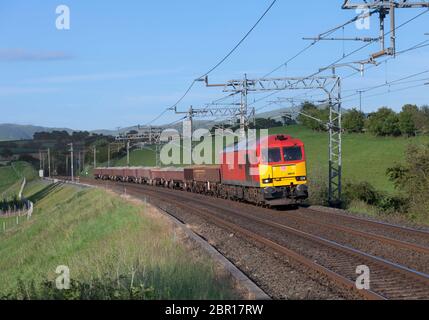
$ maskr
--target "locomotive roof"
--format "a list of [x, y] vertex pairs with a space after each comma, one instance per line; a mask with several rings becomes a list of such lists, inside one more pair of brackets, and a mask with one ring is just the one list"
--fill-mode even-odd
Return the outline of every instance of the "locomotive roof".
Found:
[[303, 143], [301, 140], [293, 138], [289, 135], [271, 135], [246, 141], [245, 139], [231, 146], [225, 148], [223, 152], [235, 152], [239, 151], [252, 150], [260, 148], [263, 143], [263, 145], [267, 144], [270, 148], [275, 147], [281, 147], [297, 145], [302, 147]]

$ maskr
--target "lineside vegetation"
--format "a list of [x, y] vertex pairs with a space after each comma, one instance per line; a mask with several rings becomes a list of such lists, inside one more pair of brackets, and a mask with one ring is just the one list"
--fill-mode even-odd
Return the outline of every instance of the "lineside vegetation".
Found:
[[[237, 297], [228, 280], [217, 273], [212, 261], [203, 253], [188, 249], [180, 240], [181, 235], [173, 230], [169, 223], [153, 213], [144, 204], [130, 203], [117, 196], [98, 189], [81, 190], [74, 187], [33, 185], [27, 197], [36, 203], [33, 218], [18, 229], [0, 236], [0, 297], [4, 299], [210, 299], [228, 299]], [[71, 279], [71, 290], [57, 290], [55, 286], [56, 268], [63, 265], [69, 266]]]

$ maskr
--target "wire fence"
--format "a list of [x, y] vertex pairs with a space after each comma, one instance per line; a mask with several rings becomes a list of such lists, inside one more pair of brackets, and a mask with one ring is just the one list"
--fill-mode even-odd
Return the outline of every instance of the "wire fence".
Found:
[[19, 191], [18, 198], [10, 202], [2, 201], [0, 208], [0, 233], [5, 233], [8, 231], [17, 227], [22, 223], [31, 219], [33, 212], [34, 208], [34, 204], [29, 200], [24, 198], [22, 194], [24, 189], [26, 185], [26, 180], [24, 177], [21, 187]]
[[25, 204], [24, 209], [16, 211], [12, 210], [4, 212], [0, 210], [0, 233], [4, 233], [8, 231], [17, 227], [24, 222], [30, 220], [33, 214], [34, 206], [32, 202], [28, 200], [24, 200]]

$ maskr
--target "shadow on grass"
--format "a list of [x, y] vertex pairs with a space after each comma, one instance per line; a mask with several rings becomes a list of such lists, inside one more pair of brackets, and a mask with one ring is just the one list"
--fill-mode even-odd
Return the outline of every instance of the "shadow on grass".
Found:
[[36, 193], [30, 197], [28, 199], [35, 204], [36, 203], [40, 201], [46, 197], [51, 193], [56, 190], [64, 184], [60, 182], [56, 182], [58, 183], [51, 184], [49, 185], [45, 188]]

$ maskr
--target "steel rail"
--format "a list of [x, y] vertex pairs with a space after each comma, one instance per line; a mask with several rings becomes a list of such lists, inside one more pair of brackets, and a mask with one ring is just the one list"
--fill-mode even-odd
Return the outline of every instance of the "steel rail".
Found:
[[[203, 216], [205, 220], [211, 221], [217, 225], [243, 235], [280, 253], [316, 272], [327, 277], [344, 288], [352, 291], [368, 300], [387, 300], [386, 298], [370, 290], [357, 290], [355, 282], [305, 257], [265, 237], [259, 235], [249, 230], [218, 217], [209, 212], [209, 210], [202, 210], [194, 208], [190, 209], [199, 216]], [[184, 210], [189, 211], [189, 206], [180, 201], [174, 201], [175, 208], [182, 207]], [[156, 206], [159, 209], [166, 212], [176, 218], [176, 215], [164, 207], [151, 202], [151, 204]], [[158, 197], [158, 199], [165, 201], [165, 198]], [[132, 192], [138, 195], [138, 191]]]
[[306, 210], [312, 211], [320, 213], [323, 213], [327, 215], [334, 215], [345, 219], [350, 220], [356, 221], [376, 226], [380, 226], [389, 228], [403, 232], [407, 232], [416, 234], [417, 235], [429, 237], [429, 231], [420, 230], [388, 223], [384, 222], [377, 221], [371, 220], [365, 218], [345, 215], [345, 214], [334, 212], [327, 212], [321, 209], [311, 208], [306, 208]]
[[[296, 234], [309, 240], [320, 242], [329, 247], [349, 253], [360, 255], [363, 257], [374, 260], [388, 268], [394, 268], [401, 271], [404, 275], [413, 277], [417, 280], [422, 281], [429, 286], [429, 275], [400, 265], [389, 261], [343, 245], [335, 242], [285, 225], [269, 220], [257, 217], [210, 203], [209, 206], [226, 211], [232, 214], [238, 215], [244, 218], [255, 221], [268, 226], [273, 227]], [[187, 197], [180, 197], [178, 192], [176, 195], [171, 192], [161, 192], [165, 195], [169, 195], [185, 200], [191, 200]], [[192, 201], [197, 202], [202, 205], [207, 205], [206, 202], [193, 198]], [[146, 191], [148, 191], [147, 188], [137, 188], [134, 189], [140, 189]], [[159, 189], [164, 190], [171, 191], [170, 189]], [[148, 192], [155, 192], [152, 189]]]

